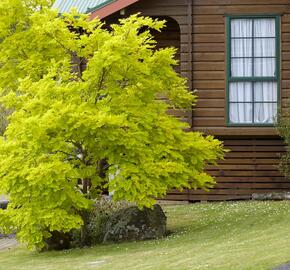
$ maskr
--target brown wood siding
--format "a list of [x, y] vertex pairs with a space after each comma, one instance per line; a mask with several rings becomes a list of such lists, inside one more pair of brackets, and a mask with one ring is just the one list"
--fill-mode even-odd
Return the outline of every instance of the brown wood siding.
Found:
[[[178, 0], [180, 1], [172, 0], [143, 0], [126, 8], [125, 12], [125, 16], [136, 13], [141, 13], [142, 15], [162, 18], [166, 17], [170, 17], [178, 23], [180, 30], [179, 44], [178, 48], [180, 49], [180, 66], [184, 68], [181, 70], [181, 74], [189, 78], [192, 77], [188, 69], [189, 57], [189, 53], [191, 50], [189, 47], [189, 40], [192, 36], [188, 29], [188, 18], [192, 16], [192, 14], [189, 14], [188, 4], [188, 0]], [[167, 38], [170, 40], [169, 45], [174, 45], [171, 41], [177, 38], [174, 33], [171, 37], [169, 32]], [[170, 22], [168, 25], [168, 29], [170, 29]], [[164, 31], [167, 32], [166, 28]]]
[[177, 191], [170, 191], [167, 198], [171, 200], [182, 200], [197, 201], [226, 200], [250, 199], [253, 193], [281, 192], [286, 190], [290, 190], [290, 181], [281, 175], [278, 169], [280, 158], [286, 150], [281, 140], [269, 137], [261, 139], [256, 138], [234, 139], [224, 139], [225, 148], [232, 150], [226, 156], [225, 160], [219, 162], [218, 166], [208, 166], [208, 172], [212, 175], [216, 177], [217, 184], [212, 191], [208, 192], [200, 190], [186, 190], [180, 193]]
[[[226, 122], [226, 42], [225, 15], [260, 14], [281, 14], [281, 90], [282, 106], [286, 107], [286, 101], [290, 96], [290, 0], [162, 0], [142, 0], [126, 9], [126, 15], [139, 12], [144, 15], [165, 17], [169, 16], [178, 22], [180, 31], [180, 73], [189, 79], [190, 90], [196, 89], [199, 100], [193, 112], [186, 112], [170, 111], [173, 115], [183, 118], [191, 119], [192, 129], [214, 135], [225, 141], [225, 147], [231, 150], [223, 161], [219, 162], [218, 166], [208, 166], [208, 172], [217, 178], [217, 186], [210, 192], [198, 191], [172, 191], [168, 193], [167, 199], [172, 200], [206, 201], [215, 200], [247, 199], [251, 198], [252, 193], [290, 190], [290, 180], [285, 179], [277, 169], [280, 157], [285, 151], [282, 141], [278, 136], [275, 128], [267, 127], [227, 127]], [[158, 37], [161, 46], [168, 45], [177, 46], [176, 31], [170, 30], [170, 26], [166, 37]]]
[[226, 155], [225, 161], [219, 162], [219, 166], [213, 166], [208, 169], [209, 173], [216, 177], [217, 185], [213, 191], [209, 193], [198, 191], [187, 191], [188, 200], [217, 200], [240, 199], [250, 199], [252, 193], [280, 191], [290, 190], [290, 181], [283, 177], [277, 168], [280, 157], [285, 150], [281, 140], [277, 135], [275, 128], [267, 127], [227, 127], [226, 117], [226, 36], [225, 15], [260, 14], [281, 14], [281, 98], [282, 107], [285, 107], [290, 93], [290, 6], [290, 0], [193, 0], [193, 51], [194, 55], [193, 66], [193, 88], [197, 89], [199, 100], [193, 114], [193, 130], [200, 130], [204, 132], [225, 138], [225, 146], [232, 151]]
[[225, 15], [260, 14], [281, 14], [281, 79], [282, 77], [281, 89], [282, 105], [285, 106], [286, 100], [289, 96], [290, 92], [290, 4], [289, 0], [260, 0], [256, 1], [248, 0], [193, 0], [193, 60], [193, 88], [197, 89], [198, 101], [197, 105], [193, 113], [193, 129], [216, 135], [233, 135], [237, 134], [250, 135], [276, 135], [276, 130], [273, 128], [256, 128], [238, 127], [240, 128], [227, 127], [226, 118], [226, 36]]
[[[131, 6], [126, 9], [126, 14], [133, 14], [139, 12], [143, 15], [147, 15], [153, 17], [167, 20], [166, 27], [161, 34], [156, 34], [156, 39], [158, 42], [160, 47], [172, 46], [178, 49], [176, 57], [180, 62], [177, 71], [189, 79], [189, 87], [192, 88], [192, 72], [190, 66], [192, 63], [192, 50], [188, 44], [192, 44], [191, 37], [192, 39], [192, 31], [189, 31], [188, 22], [189, 17], [192, 17], [192, 13], [189, 13], [188, 4], [189, 0], [181, 0], [177, 1], [173, 0], [143, 0]], [[192, 111], [187, 111], [187, 112], [175, 110], [170, 110], [171, 114], [176, 116], [182, 120], [187, 122], [192, 126]], [[176, 24], [178, 25], [178, 31], [177, 33]]]

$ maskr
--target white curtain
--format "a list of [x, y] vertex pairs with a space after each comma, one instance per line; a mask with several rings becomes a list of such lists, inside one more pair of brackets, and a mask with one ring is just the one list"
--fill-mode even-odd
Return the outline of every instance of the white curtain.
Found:
[[247, 37], [251, 38], [253, 36], [252, 31], [253, 27], [252, 26], [252, 19], [232, 19], [231, 22], [231, 37], [234, 38]]
[[254, 122], [257, 123], [272, 123], [276, 120], [275, 119], [277, 108], [277, 83], [275, 82], [267, 82], [259, 83], [261, 82], [257, 83], [254, 83], [254, 101], [255, 99], [254, 108]]
[[252, 24], [252, 20], [244, 19], [236, 19], [232, 20], [231, 29], [231, 49], [232, 47], [231, 54], [232, 59], [231, 62], [231, 72], [233, 77], [248, 77], [252, 76], [252, 28], [253, 30]]
[[259, 77], [275, 77], [275, 56], [276, 52], [275, 25], [275, 19], [255, 19], [254, 22], [254, 54], [255, 58], [254, 67], [254, 76]]
[[252, 101], [252, 87], [251, 83], [247, 82], [239, 82], [235, 83], [231, 83], [230, 86], [230, 94], [229, 98], [230, 102], [230, 121], [233, 123], [252, 123], [253, 114]]
[[254, 72], [256, 77], [274, 77], [276, 68], [275, 65], [276, 62], [274, 58], [256, 58], [255, 61], [254, 67]]
[[273, 18], [263, 18], [259, 19], [254, 19], [254, 36], [257, 37], [271, 37], [275, 38], [276, 33], [275, 28], [275, 19]]
[[[276, 67], [276, 60], [275, 19], [231, 19], [231, 77], [275, 77]], [[276, 115], [277, 107], [277, 82], [252, 82], [231, 82], [229, 86], [229, 114], [230, 122], [235, 123], [273, 123]]]

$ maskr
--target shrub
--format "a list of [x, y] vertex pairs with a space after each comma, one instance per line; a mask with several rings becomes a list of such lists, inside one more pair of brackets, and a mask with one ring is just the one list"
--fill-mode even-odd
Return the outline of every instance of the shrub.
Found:
[[[286, 176], [284, 177], [290, 178], [290, 166], [289, 168], [290, 160], [290, 109], [286, 108], [282, 110], [284, 111], [283, 112], [281, 111], [278, 117], [277, 126], [278, 131], [280, 135], [283, 139], [285, 143], [286, 147], [286, 153], [281, 156], [280, 161], [279, 168], [281, 172]], [[289, 101], [288, 104], [290, 105]]]

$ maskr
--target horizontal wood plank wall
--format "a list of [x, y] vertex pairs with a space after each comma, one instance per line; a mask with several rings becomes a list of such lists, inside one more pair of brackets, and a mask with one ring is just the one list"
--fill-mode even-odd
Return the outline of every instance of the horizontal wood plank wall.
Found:
[[[144, 15], [167, 20], [166, 27], [163, 31], [163, 33], [155, 35], [156, 39], [159, 43], [158, 47], [166, 47], [170, 46], [178, 49], [176, 57], [180, 62], [177, 71], [189, 79], [190, 85], [191, 87], [192, 71], [188, 67], [192, 64], [191, 51], [189, 40], [192, 36], [188, 29], [188, 18], [193, 16], [189, 13], [188, 4], [188, 0], [142, 0], [126, 9], [126, 14], [133, 14], [138, 12]], [[176, 110], [170, 110], [169, 113], [192, 125], [192, 111]], [[176, 23], [178, 26], [178, 33], [176, 30]], [[178, 38], [176, 34], [179, 34]]]
[[169, 192], [167, 199], [172, 200], [206, 201], [217, 200], [229, 200], [250, 199], [253, 193], [281, 192], [290, 190], [290, 181], [282, 176], [278, 169], [280, 158], [285, 152], [285, 147], [280, 139], [271, 138], [262, 138], [228, 139], [224, 139], [225, 148], [232, 150], [226, 156], [225, 160], [219, 162], [218, 166], [208, 166], [208, 172], [212, 175], [216, 177], [217, 184], [213, 190], [209, 192], [198, 190], [187, 190], [180, 192], [173, 190]]
[[216, 135], [277, 135], [275, 128], [265, 128], [227, 127], [226, 120], [226, 37], [225, 16], [228, 14], [233, 15], [281, 14], [281, 43], [282, 53], [281, 53], [282, 101], [283, 106], [285, 106], [286, 100], [290, 93], [290, 11], [290, 0], [193, 0], [193, 60], [193, 88], [197, 89], [197, 93], [199, 98], [197, 105], [193, 113], [193, 129]]
[[277, 135], [275, 128], [235, 127], [227, 127], [226, 118], [226, 38], [225, 15], [260, 14], [281, 14], [281, 90], [282, 106], [285, 107], [290, 93], [290, 6], [290, 0], [193, 0], [193, 51], [194, 55], [193, 70], [193, 87], [197, 89], [198, 103], [193, 113], [193, 130], [199, 130], [225, 139], [225, 146], [232, 150], [226, 155], [226, 159], [216, 167], [209, 167], [209, 173], [217, 178], [217, 187], [210, 193], [198, 191], [187, 191], [188, 200], [217, 200], [240, 199], [249, 199], [252, 193], [259, 192], [265, 193], [275, 191], [290, 191], [290, 181], [283, 177], [277, 168], [280, 157], [285, 150], [281, 140]]
[[[200, 190], [194, 191], [172, 191], [168, 193], [167, 199], [172, 200], [206, 201], [215, 200], [249, 199], [253, 193], [290, 190], [290, 180], [285, 179], [279, 172], [277, 168], [280, 157], [285, 151], [282, 141], [278, 136], [275, 128], [235, 127], [226, 127], [226, 45], [225, 14], [237, 15], [246, 14], [281, 14], [281, 90], [282, 106], [285, 107], [290, 96], [290, 4], [289, 0], [191, 0], [193, 14], [188, 14], [189, 10], [188, 0], [142, 0], [126, 9], [126, 16], [140, 11], [143, 15], [156, 16], [169, 16], [178, 22], [180, 30], [180, 71], [182, 75], [188, 78], [193, 89], [197, 89], [198, 101], [193, 113], [185, 113], [173, 111], [169, 112], [181, 118], [192, 118], [192, 130], [200, 131], [217, 136], [225, 142], [225, 146], [232, 151], [226, 155], [226, 160], [219, 162], [218, 166], [208, 166], [208, 172], [217, 178], [217, 186], [209, 193]], [[169, 44], [177, 47], [176, 31], [171, 34], [169, 29], [167, 38], [159, 37], [160, 47]], [[192, 50], [193, 57], [189, 56]]]

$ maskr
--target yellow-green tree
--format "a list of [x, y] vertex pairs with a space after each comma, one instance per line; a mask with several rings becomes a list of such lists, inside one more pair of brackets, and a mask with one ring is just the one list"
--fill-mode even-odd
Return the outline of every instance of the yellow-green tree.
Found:
[[[0, 212], [0, 226], [17, 231], [19, 239], [30, 246], [41, 248], [52, 231], [67, 232], [84, 224], [83, 213], [90, 208], [92, 199], [96, 198], [102, 189], [107, 188], [114, 193], [114, 199], [135, 202], [141, 207], [151, 207], [155, 202], [155, 198], [164, 196], [169, 188], [210, 188], [214, 183], [213, 178], [204, 172], [205, 165], [223, 157], [222, 143], [212, 137], [195, 132], [184, 132], [188, 126], [166, 113], [169, 107], [189, 109], [195, 101], [194, 95], [188, 91], [185, 79], [179, 76], [172, 67], [178, 63], [174, 59], [175, 50], [171, 48], [155, 50], [155, 42], [149, 30], [162, 30], [165, 22], [135, 15], [106, 30], [99, 20], [89, 21], [87, 17], [73, 12], [59, 17], [56, 11], [50, 10], [43, 1], [5, 0], [0, 3], [0, 74], [1, 103], [12, 112], [6, 131], [0, 142], [0, 193], [9, 194], [10, 202], [8, 210]], [[108, 168], [104, 179], [100, 177], [100, 160], [107, 160]], [[156, 98], [159, 94], [167, 97], [167, 103]], [[109, 175], [114, 175], [114, 179], [109, 181]]]

